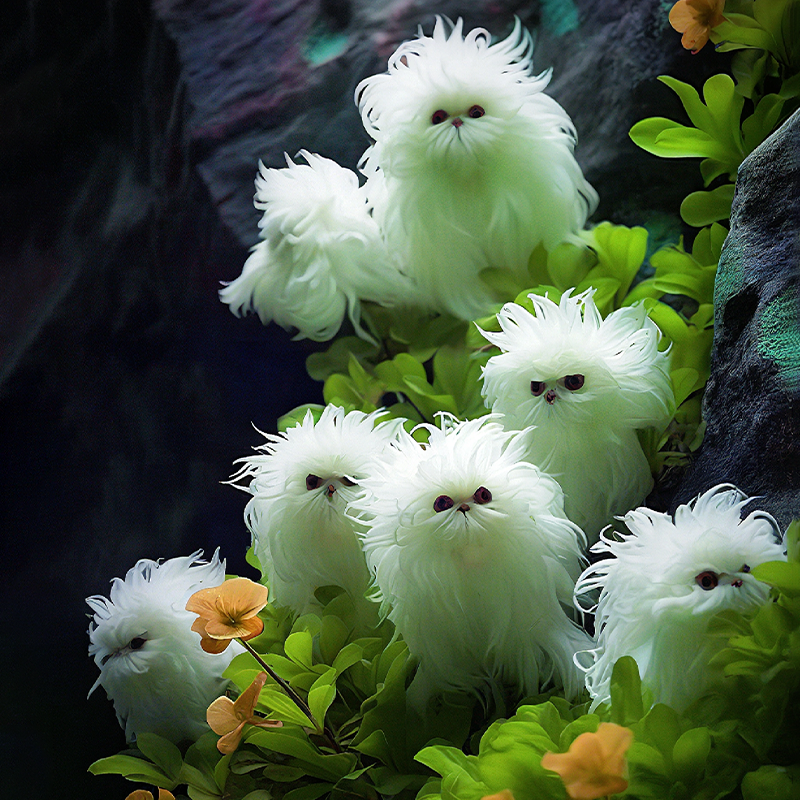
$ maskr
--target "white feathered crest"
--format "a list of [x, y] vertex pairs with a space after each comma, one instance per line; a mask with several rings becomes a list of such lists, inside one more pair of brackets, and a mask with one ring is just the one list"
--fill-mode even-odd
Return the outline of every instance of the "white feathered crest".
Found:
[[298, 164], [286, 155], [287, 167], [282, 169], [266, 168], [262, 163], [256, 183], [255, 206], [264, 212], [259, 224], [262, 241], [254, 247], [240, 277], [221, 290], [220, 297], [238, 317], [254, 310], [264, 324], [274, 321], [285, 328], [298, 328], [298, 336], [318, 340], [329, 340], [338, 330], [346, 312], [359, 332], [360, 298], [388, 304], [412, 292], [405, 280], [392, 266], [382, 243], [377, 225], [368, 212], [365, 195], [359, 187], [357, 175], [333, 161], [305, 151], [300, 152], [307, 164]]
[[489, 267], [505, 269], [526, 281], [529, 256], [540, 243], [548, 250], [566, 240], [574, 240], [598, 202], [595, 190], [587, 183], [573, 155], [577, 135], [569, 117], [557, 102], [543, 93], [551, 75], [532, 73], [532, 39], [518, 19], [509, 37], [492, 44], [489, 32], [479, 28], [463, 34], [463, 24], [438, 18], [432, 34], [401, 44], [389, 60], [388, 73], [368, 77], [357, 86], [356, 99], [366, 131], [374, 141], [359, 162], [367, 183], [359, 187], [357, 175], [324, 157], [301, 150], [306, 166], [287, 159], [286, 169], [260, 169], [255, 204], [263, 212], [260, 241], [246, 263], [242, 275], [221, 291], [221, 297], [237, 315], [254, 309], [263, 321], [298, 329], [298, 336], [322, 340], [334, 336], [347, 312], [358, 334], [369, 337], [359, 324], [361, 299], [392, 307], [410, 305], [472, 319], [487, 313], [494, 299], [479, 273]]
[[212, 655], [201, 650], [199, 635], [191, 630], [195, 615], [185, 610], [186, 601], [196, 590], [220, 585], [225, 579], [225, 566], [216, 552], [210, 562], [201, 561], [202, 552], [161, 562], [142, 559], [123, 578], [113, 579], [109, 598], [94, 595], [86, 601], [95, 614], [89, 628], [90, 652], [101, 673], [89, 694], [101, 685], [113, 703], [119, 721], [129, 742], [142, 732], [156, 733], [175, 742], [195, 739], [207, 731], [206, 710], [209, 704], [224, 692], [229, 682], [221, 677], [231, 659], [242, 649], [234, 647], [221, 654]]
[[430, 441], [423, 447], [410, 435], [404, 434], [362, 483], [367, 495], [350, 505], [350, 512], [361, 523], [364, 550], [390, 618], [421, 663], [414, 695], [420, 703], [441, 689], [484, 689], [488, 679], [499, 678], [531, 694], [550, 681], [574, 695], [581, 683], [571, 660], [589, 639], [567, 616], [574, 582], [581, 565], [582, 533], [564, 517], [559, 485], [523, 459], [525, 435], [505, 432], [495, 419], [486, 417], [464, 422], [443, 418], [441, 428], [426, 425]]
[[253, 536], [255, 553], [268, 577], [274, 600], [301, 613], [318, 605], [314, 598], [315, 589], [325, 585], [340, 585], [356, 600], [363, 598], [370, 581], [360, 545], [354, 533], [351, 520], [344, 514], [346, 506], [362, 494], [361, 482], [370, 471], [371, 465], [389, 446], [401, 424], [397, 419], [380, 423], [381, 412], [368, 414], [327, 405], [316, 424], [310, 410], [300, 424], [279, 435], [266, 435], [267, 443], [257, 448], [259, 454], [242, 460], [242, 467], [233, 480], [252, 495], [245, 509], [245, 520]]
[[749, 570], [763, 562], [786, 559], [778, 523], [768, 514], [758, 510], [741, 517], [750, 499], [732, 485], [718, 485], [676, 510], [674, 517], [642, 507], [630, 512], [623, 518], [629, 533], [603, 535], [592, 551], [610, 556], [588, 567], [575, 586], [576, 598], [601, 590], [596, 609], [597, 648], [581, 656], [587, 662], [586, 685], [593, 699], [593, 707], [609, 700], [609, 686], [614, 663], [625, 654], [635, 657], [644, 685], [652, 691], [654, 700], [682, 710], [706, 691], [713, 677], [707, 662], [726, 642], [706, 635], [709, 619], [717, 612], [728, 609], [744, 612], [755, 610], [768, 599], [769, 587], [753, 578]]

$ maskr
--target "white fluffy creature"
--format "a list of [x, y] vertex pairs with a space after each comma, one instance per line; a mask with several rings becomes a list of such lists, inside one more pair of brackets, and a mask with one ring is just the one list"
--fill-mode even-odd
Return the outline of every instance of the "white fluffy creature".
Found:
[[438, 17], [432, 34], [402, 43], [388, 61], [388, 73], [367, 77], [356, 88], [356, 98], [367, 133], [375, 140], [359, 165], [367, 178], [366, 189], [373, 215], [401, 269], [412, 277], [432, 306], [469, 320], [486, 314], [492, 301], [487, 288], [478, 275], [486, 267], [506, 268], [526, 282], [529, 256], [540, 242], [548, 250], [579, 232], [598, 202], [596, 192], [586, 181], [573, 155], [577, 133], [563, 107], [542, 92], [550, 80], [550, 72], [532, 75], [532, 38], [517, 19], [511, 35], [491, 45], [489, 32], [479, 27], [462, 36], [462, 20], [453, 23]]
[[310, 410], [300, 424], [279, 435], [266, 434], [267, 443], [256, 448], [259, 454], [240, 460], [244, 464], [233, 480], [252, 495], [245, 509], [245, 520], [252, 534], [255, 553], [268, 577], [274, 601], [301, 613], [320, 607], [313, 594], [320, 586], [335, 585], [345, 588], [359, 607], [370, 584], [370, 578], [352, 521], [344, 514], [346, 506], [364, 493], [359, 483], [368, 474], [371, 462], [380, 456], [393, 439], [401, 421], [393, 420], [379, 423], [380, 412], [365, 414], [359, 411], [344, 412], [341, 407], [327, 406], [316, 424]]
[[296, 163], [286, 155], [287, 168], [266, 168], [262, 163], [256, 182], [255, 206], [264, 212], [259, 224], [262, 240], [253, 249], [240, 276], [220, 291], [220, 297], [237, 317], [254, 310], [265, 325], [273, 321], [285, 328], [297, 328], [299, 338], [328, 341], [338, 331], [346, 312], [360, 334], [360, 298], [388, 304], [412, 294], [410, 284], [391, 264], [383, 246], [377, 225], [368, 212], [365, 195], [355, 173], [324, 157], [304, 151], [299, 152], [307, 164]]
[[549, 683], [573, 696], [583, 684], [572, 657], [591, 639], [571, 619], [573, 585], [582, 565], [582, 532], [563, 515], [562, 492], [556, 482], [524, 460], [525, 434], [508, 433], [490, 416], [460, 423], [443, 417], [443, 429], [426, 425], [430, 440], [425, 447], [405, 433], [363, 482], [367, 495], [351, 506], [351, 513], [362, 523], [362, 543], [388, 615], [421, 664], [412, 687], [413, 702], [422, 706], [432, 694], [448, 689], [482, 691], [492, 679], [515, 686], [524, 694], [533, 694]]
[[243, 649], [232, 646], [221, 654], [208, 654], [200, 648], [201, 637], [190, 629], [197, 616], [185, 610], [186, 601], [195, 591], [220, 585], [225, 579], [225, 566], [216, 552], [210, 562], [201, 561], [202, 552], [198, 551], [187, 557], [174, 558], [161, 563], [145, 559], [139, 561], [124, 577], [113, 579], [109, 598], [94, 595], [86, 601], [95, 614], [89, 628], [89, 652], [100, 669], [100, 675], [90, 692], [102, 685], [112, 703], [129, 742], [142, 732], [155, 733], [173, 741], [193, 740], [209, 730], [206, 720], [206, 711], [210, 703], [225, 692], [228, 682], [221, 676], [233, 657]]
[[533, 426], [527, 457], [562, 484], [567, 516], [580, 526], [592, 542], [615, 514], [624, 513], [642, 503], [653, 485], [651, 472], [635, 431], [650, 427], [664, 429], [673, 413], [674, 399], [668, 368], [669, 356], [658, 349], [660, 331], [641, 305], [619, 308], [603, 320], [593, 301], [593, 289], [574, 296], [566, 292], [558, 305], [546, 297], [530, 295], [535, 314], [514, 303], [506, 304], [498, 315], [501, 332], [481, 332], [485, 338], [503, 352], [490, 358], [483, 371], [483, 392], [487, 405], [502, 416], [504, 426], [515, 430]]
[[611, 556], [588, 567], [576, 585], [576, 597], [601, 589], [596, 609], [597, 648], [579, 656], [591, 660], [586, 672], [586, 685], [593, 699], [592, 708], [609, 700], [611, 675], [615, 661], [626, 654], [636, 659], [644, 686], [652, 691], [654, 702], [662, 702], [681, 711], [702, 695], [714, 678], [707, 663], [725, 644], [724, 640], [706, 634], [711, 616], [729, 608], [746, 614], [766, 602], [770, 588], [749, 574], [752, 568], [764, 562], [786, 559], [777, 522], [768, 514], [759, 510], [740, 518], [749, 498], [733, 486], [720, 484], [669, 515], [642, 508], [629, 512], [623, 519], [630, 533], [604, 536], [591, 550]]

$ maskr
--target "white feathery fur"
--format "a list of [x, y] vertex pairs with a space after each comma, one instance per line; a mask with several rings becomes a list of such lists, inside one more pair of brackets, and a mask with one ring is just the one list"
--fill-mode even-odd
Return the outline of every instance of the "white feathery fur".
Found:
[[610, 698], [610, 680], [615, 662], [626, 654], [636, 659], [644, 686], [652, 692], [653, 700], [683, 710], [706, 691], [714, 679], [708, 662], [725, 644], [724, 640], [706, 635], [710, 617], [727, 608], [746, 613], [755, 610], [768, 599], [769, 587], [748, 573], [763, 562], [786, 559], [780, 530], [775, 520], [764, 511], [752, 511], [742, 520], [743, 507], [751, 501], [740, 491], [731, 485], [719, 485], [698, 496], [693, 502], [678, 507], [673, 517], [644, 508], [631, 511], [623, 518], [629, 534], [604, 534], [591, 550], [611, 556], [587, 568], [575, 587], [576, 598], [601, 590], [596, 609], [596, 648], [577, 658], [588, 662], [585, 681], [592, 698], [592, 710]]
[[[498, 315], [501, 332], [480, 331], [485, 338], [503, 352], [490, 358], [483, 371], [483, 392], [487, 406], [501, 414], [505, 427], [519, 430], [533, 425], [527, 457], [562, 484], [567, 516], [579, 525], [592, 542], [615, 514], [624, 513], [642, 503], [652, 486], [652, 474], [635, 432], [648, 427], [664, 429], [675, 410], [666, 352], [658, 351], [660, 332], [641, 304], [618, 309], [603, 320], [593, 301], [593, 289], [574, 296], [568, 290], [557, 304], [546, 297], [530, 295], [535, 315], [516, 303], [507, 303]], [[571, 391], [566, 376], [583, 376], [583, 386]]]
[[[388, 73], [368, 77], [357, 86], [356, 99], [366, 130], [375, 142], [365, 153], [360, 166], [367, 179], [365, 187], [373, 215], [401, 269], [409, 273], [432, 306], [469, 320], [486, 314], [492, 301], [478, 273], [486, 267], [505, 268], [526, 281], [529, 256], [540, 242], [547, 250], [575, 236], [597, 204], [597, 196], [574, 159], [575, 129], [564, 109], [544, 92], [551, 72], [532, 75], [532, 38], [517, 20], [509, 37], [490, 45], [490, 33], [479, 27], [462, 36], [462, 20], [453, 24], [438, 16], [432, 35], [402, 43], [388, 61]], [[438, 111], [448, 115], [441, 122], [433, 123]]]
[[[583, 682], [572, 660], [576, 652], [585, 648], [589, 638], [571, 619], [573, 586], [582, 564], [583, 533], [563, 516], [562, 493], [556, 482], [522, 459], [525, 452], [524, 434], [509, 433], [492, 417], [460, 422], [442, 416], [442, 428], [424, 424], [430, 435], [425, 447], [405, 432], [362, 483], [367, 494], [350, 505], [350, 513], [360, 522], [363, 547], [383, 601], [383, 608], [421, 664], [410, 695], [419, 706], [438, 691], [454, 689], [481, 692], [492, 679], [516, 686], [522, 694], [534, 694], [548, 683], [563, 688], [568, 696], [575, 695]], [[452, 507], [436, 512], [434, 506], [444, 495], [452, 500]]]
[[413, 294], [408, 281], [394, 268], [383, 247], [377, 225], [368, 212], [365, 195], [359, 186], [356, 174], [331, 160], [305, 151], [299, 151], [307, 164], [298, 164], [286, 155], [287, 168], [266, 168], [262, 163], [256, 182], [255, 206], [264, 212], [259, 224], [262, 240], [253, 249], [240, 276], [220, 291], [220, 297], [238, 317], [254, 310], [265, 325], [273, 321], [285, 328], [297, 328], [298, 337], [321, 341], [331, 339], [339, 329], [346, 311], [357, 331], [366, 337], [360, 326], [360, 298], [388, 304]]
[[265, 434], [268, 443], [255, 448], [260, 454], [240, 460], [243, 465], [233, 480], [252, 495], [245, 509], [245, 520], [252, 534], [255, 553], [267, 575], [274, 601], [303, 614], [320, 606], [313, 593], [321, 586], [336, 585], [346, 589], [359, 607], [370, 584], [370, 578], [352, 522], [344, 513], [346, 506], [364, 493], [360, 483], [369, 472], [371, 463], [388, 447], [401, 423], [398, 419], [379, 423], [381, 412], [367, 414], [356, 410], [346, 413], [341, 407], [327, 406], [316, 424], [310, 410], [300, 424], [279, 435]]
[[225, 565], [216, 552], [210, 562], [201, 561], [202, 551], [160, 562], [142, 559], [123, 578], [113, 579], [109, 598], [97, 595], [86, 599], [94, 614], [89, 630], [89, 652], [101, 672], [90, 693], [99, 685], [105, 689], [128, 741], [145, 732], [154, 733], [173, 741], [194, 740], [209, 730], [205, 712], [212, 701], [224, 693], [229, 682], [221, 676], [233, 657], [244, 649], [234, 644], [221, 654], [208, 654], [201, 649], [199, 634], [190, 629], [197, 616], [185, 610], [186, 601], [195, 591], [220, 585], [225, 579]]

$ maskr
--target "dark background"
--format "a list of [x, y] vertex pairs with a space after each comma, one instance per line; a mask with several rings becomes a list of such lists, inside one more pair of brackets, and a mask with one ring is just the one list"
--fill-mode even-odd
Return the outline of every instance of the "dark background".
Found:
[[[252, 427], [274, 432], [278, 416], [303, 402], [321, 402], [321, 386], [307, 378], [302, 361], [317, 347], [254, 319], [238, 320], [216, 299], [220, 281], [236, 278], [256, 237], [258, 214], [251, 205], [257, 161], [280, 166], [283, 152], [307, 147], [352, 167], [367, 143], [351, 96], [358, 79], [382, 69], [396, 44], [414, 34], [421, 21], [430, 32], [431, 10], [466, 16], [466, 29], [482, 24], [504, 36], [515, 10], [531, 28], [542, 24], [535, 66], [556, 68], [550, 92], [568, 109], [581, 133], [578, 157], [603, 200], [595, 219], [650, 225], [655, 237], [678, 237], [677, 205], [700, 181], [695, 165], [676, 175], [632, 146], [626, 134], [634, 120], [654, 114], [681, 118], [676, 100], [654, 77], [665, 72], [698, 84], [708, 73], [709, 53], [690, 59], [666, 23], [666, 5], [656, 0], [397, 4], [295, 0], [28, 1], [0, 3], [0, 436], [3, 471], [0, 523], [3, 538], [2, 621], [3, 698], [0, 731], [3, 797], [124, 798], [133, 786], [120, 778], [85, 774], [89, 763], [124, 747], [124, 738], [102, 689], [85, 700], [98, 672], [87, 656], [87, 595], [108, 593], [109, 583], [141, 558], [167, 558], [220, 548], [230, 571], [255, 577], [243, 560], [248, 538], [242, 519], [244, 496], [222, 482], [232, 473], [232, 462], [262, 440]], [[349, 33], [352, 42], [341, 58], [326, 61], [312, 58], [309, 42]]]

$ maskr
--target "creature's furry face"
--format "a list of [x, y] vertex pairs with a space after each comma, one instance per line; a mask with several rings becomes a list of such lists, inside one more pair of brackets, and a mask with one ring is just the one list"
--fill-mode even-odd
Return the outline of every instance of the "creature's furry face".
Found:
[[532, 39], [517, 20], [513, 31], [507, 39], [491, 44], [488, 31], [476, 28], [462, 37], [462, 20], [458, 20], [448, 35], [450, 24], [437, 17], [432, 37], [422, 36], [401, 45], [390, 59], [388, 74], [367, 77], [357, 88], [356, 97], [367, 132], [378, 142], [387, 145], [380, 166], [388, 173], [402, 174], [407, 170], [419, 169], [419, 164], [472, 164], [484, 154], [492, 152], [520, 109], [547, 85], [550, 75], [531, 76]]
[[197, 737], [206, 730], [205, 711], [209, 703], [223, 692], [227, 682], [221, 675], [237, 651], [235, 647], [221, 654], [208, 654], [201, 649], [199, 635], [190, 629], [195, 616], [184, 609], [188, 598], [197, 590], [220, 585], [224, 580], [224, 565], [216, 552], [210, 563], [201, 562], [199, 551], [188, 557], [175, 558], [162, 563], [142, 559], [121, 579], [114, 579], [109, 598], [94, 596], [86, 599], [95, 615], [89, 629], [90, 653], [101, 672], [90, 693], [100, 684], [105, 690], [130, 741], [140, 732], [155, 732], [174, 741]]
[[613, 559], [598, 562], [586, 571], [576, 592], [603, 587], [597, 614], [610, 625], [621, 624], [631, 616], [654, 620], [676, 616], [710, 616], [723, 609], [745, 610], [766, 601], [769, 588], [749, 575], [752, 568], [766, 561], [783, 559], [785, 555], [777, 523], [769, 514], [756, 511], [741, 519], [741, 511], [750, 500], [733, 486], [720, 485], [699, 496], [693, 503], [678, 507], [674, 517], [643, 508], [629, 512], [623, 519], [630, 532], [617, 540], [604, 536], [592, 551], [610, 553]]
[[128, 572], [124, 580], [117, 578], [113, 582], [109, 598], [94, 595], [86, 600], [95, 613], [89, 630], [90, 642], [89, 652], [101, 670], [100, 685], [112, 675], [143, 674], [166, 652], [201, 653], [198, 635], [190, 631], [194, 616], [185, 610], [185, 602], [191, 594], [201, 588], [217, 586], [224, 581], [224, 564], [216, 554], [209, 563], [198, 561], [201, 553], [197, 552], [190, 556], [172, 559], [163, 563], [142, 559]]
[[302, 423], [279, 435], [268, 435], [266, 444], [258, 448], [263, 454], [246, 459], [235, 480], [249, 482], [244, 488], [253, 495], [245, 510], [245, 519], [252, 533], [256, 555], [269, 576], [276, 602], [293, 607], [301, 613], [314, 602], [313, 591], [320, 586], [336, 583], [356, 597], [362, 596], [368, 582], [367, 568], [351, 521], [345, 514], [346, 506], [364, 494], [360, 482], [368, 474], [373, 462], [388, 447], [401, 423], [397, 419], [379, 423], [380, 412], [369, 414], [327, 406], [316, 424], [309, 410]]
[[613, 664], [625, 654], [636, 657], [643, 682], [654, 692], [654, 700], [683, 708], [702, 694], [711, 678], [707, 663], [721, 645], [720, 640], [707, 636], [708, 621], [714, 614], [729, 609], [744, 613], [754, 610], [768, 599], [769, 587], [753, 578], [750, 569], [766, 561], [786, 559], [779, 529], [773, 517], [758, 510], [740, 519], [748, 498], [735, 487], [720, 484], [698, 497], [693, 503], [677, 508], [674, 518], [642, 507], [624, 516], [629, 533], [618, 538], [604, 536], [591, 550], [613, 556], [588, 567], [575, 586], [575, 598], [585, 598], [598, 589], [602, 590], [596, 608], [597, 648], [587, 653], [592, 663], [586, 667], [586, 684], [595, 705], [608, 699]]
[[483, 373], [483, 393], [489, 406], [509, 419], [514, 427], [538, 426], [544, 430], [556, 426], [561, 432], [592, 425], [599, 428], [623, 427], [633, 429], [667, 422], [674, 401], [668, 371], [668, 356], [658, 350], [659, 331], [641, 306], [621, 308], [602, 320], [589, 291], [575, 296], [565, 292], [558, 306], [546, 297], [530, 295], [535, 315], [515, 303], [506, 304], [498, 315], [501, 332], [482, 332], [486, 339], [504, 352], [489, 359]]
[[[446, 553], [474, 545], [503, 548], [502, 529], [522, 524], [530, 528], [533, 536], [547, 537], [529, 521], [533, 514], [542, 520], [563, 516], [563, 495], [556, 482], [523, 460], [527, 445], [526, 434], [509, 433], [494, 419], [486, 417], [463, 422], [443, 419], [443, 428], [427, 426], [430, 441], [423, 447], [410, 436], [402, 437], [365, 482], [368, 497], [354, 507], [370, 528], [363, 538], [365, 549], [395, 546], [417, 553]], [[573, 549], [578, 533], [564, 520], [566, 528], [545, 545], [559, 551]]]

